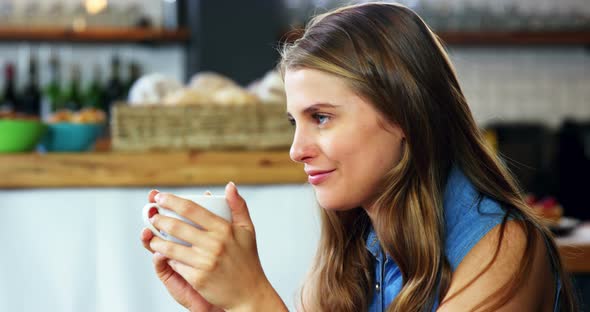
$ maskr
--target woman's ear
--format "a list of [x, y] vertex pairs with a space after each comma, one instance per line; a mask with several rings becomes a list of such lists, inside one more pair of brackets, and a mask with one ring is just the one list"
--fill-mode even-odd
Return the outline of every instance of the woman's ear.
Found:
[[380, 126], [388, 132], [396, 134], [400, 139], [405, 140], [405, 134], [403, 130], [400, 125], [391, 121], [385, 120], [381, 118], [378, 118], [377, 121]]
[[395, 133], [396, 133], [402, 142], [402, 143], [406, 140], [406, 136], [404, 130], [397, 124], [393, 124], [392, 126], [394, 134]]

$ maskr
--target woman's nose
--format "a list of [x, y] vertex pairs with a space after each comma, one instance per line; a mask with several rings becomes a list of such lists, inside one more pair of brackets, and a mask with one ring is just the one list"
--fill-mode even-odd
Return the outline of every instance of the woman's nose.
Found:
[[296, 128], [292, 144], [290, 150], [290, 157], [293, 161], [302, 163], [306, 163], [314, 157], [317, 152], [311, 136], [305, 133], [302, 128]]

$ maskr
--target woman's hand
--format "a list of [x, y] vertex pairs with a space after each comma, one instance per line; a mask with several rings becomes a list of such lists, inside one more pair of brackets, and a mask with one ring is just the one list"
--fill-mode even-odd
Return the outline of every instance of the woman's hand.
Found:
[[[141, 234], [141, 240], [145, 248], [153, 254], [153, 260], [155, 271], [158, 277], [165, 286], [168, 291], [177, 302], [191, 311], [196, 312], [204, 312], [223, 311], [220, 309], [216, 308], [202, 297], [183, 277], [172, 269], [168, 263], [169, 259], [157, 252], [155, 252], [149, 247], [150, 242], [155, 235], [148, 229], [144, 228]], [[159, 192], [154, 190], [149, 193], [148, 197], [149, 203], [155, 203], [154, 197]]]
[[245, 201], [238, 193], [236, 186], [230, 182], [225, 188], [225, 195], [232, 212], [232, 223], [227, 221], [191, 201], [169, 194], [160, 193], [154, 197], [160, 206], [173, 211], [200, 226], [201, 230], [179, 220], [157, 214], [151, 219], [155, 227], [192, 245], [188, 247], [155, 237], [151, 239], [149, 247], [169, 259], [168, 265], [210, 303], [226, 310], [255, 311], [286, 311], [284, 304], [265, 276], [258, 255], [254, 228]]

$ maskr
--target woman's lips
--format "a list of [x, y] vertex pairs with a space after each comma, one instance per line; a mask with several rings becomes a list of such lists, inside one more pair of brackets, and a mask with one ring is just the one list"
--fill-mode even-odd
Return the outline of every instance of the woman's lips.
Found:
[[317, 185], [321, 183], [327, 179], [331, 174], [334, 170], [330, 170], [328, 171], [313, 171], [307, 172], [308, 174], [308, 181], [310, 184]]

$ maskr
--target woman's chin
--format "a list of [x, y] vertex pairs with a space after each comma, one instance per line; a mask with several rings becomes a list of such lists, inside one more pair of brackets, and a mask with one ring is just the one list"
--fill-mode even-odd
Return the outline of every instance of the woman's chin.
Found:
[[316, 194], [316, 198], [318, 203], [321, 208], [326, 210], [333, 211], [340, 211], [349, 210], [358, 207], [358, 205], [351, 205], [351, 203], [346, 201], [343, 201], [342, 198], [333, 198], [325, 196], [320, 196], [320, 194]]

